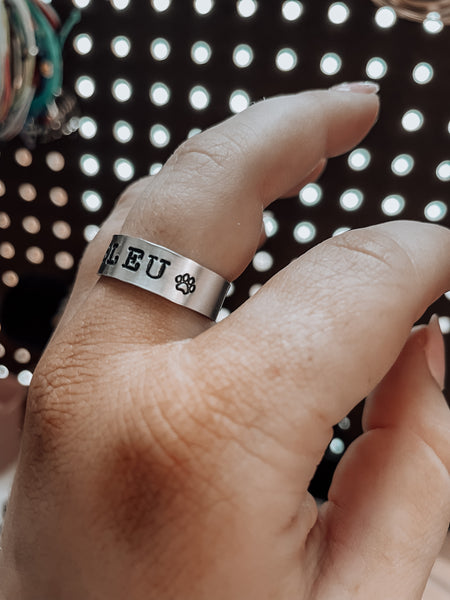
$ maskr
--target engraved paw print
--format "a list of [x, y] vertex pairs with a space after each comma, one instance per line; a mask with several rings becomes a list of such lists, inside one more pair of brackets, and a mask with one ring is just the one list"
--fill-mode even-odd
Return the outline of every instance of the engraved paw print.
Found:
[[194, 292], [196, 288], [195, 281], [195, 277], [190, 276], [189, 273], [186, 273], [182, 275], [177, 275], [175, 279], [176, 283], [176, 289], [181, 292], [185, 295], [187, 295]]

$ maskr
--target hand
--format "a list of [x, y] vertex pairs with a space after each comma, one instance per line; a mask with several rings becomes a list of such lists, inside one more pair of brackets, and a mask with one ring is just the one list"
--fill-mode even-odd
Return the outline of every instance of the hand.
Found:
[[[320, 174], [328, 158], [351, 149], [367, 133], [377, 117], [378, 99], [365, 85], [353, 85], [349, 91], [317, 91], [265, 101], [183, 144], [158, 175], [132, 184], [86, 252], [69, 305], [35, 373], [30, 391], [19, 469], [6, 518], [0, 569], [0, 588], [7, 600], [181, 599], [247, 600], [420, 599], [450, 519], [450, 417], [441, 389], [444, 372], [443, 342], [436, 321], [410, 332], [415, 321], [450, 285], [450, 232], [439, 226], [400, 221], [344, 234], [317, 246], [277, 275], [230, 317], [213, 327], [205, 317], [135, 287], [107, 278], [97, 279], [96, 271], [113, 233], [122, 232], [166, 246], [233, 280], [246, 268], [260, 242], [263, 209], [275, 199], [297, 189]], [[306, 488], [330, 439], [333, 426], [370, 392], [364, 416], [365, 433], [349, 448], [338, 468], [327, 502], [319, 510]]]

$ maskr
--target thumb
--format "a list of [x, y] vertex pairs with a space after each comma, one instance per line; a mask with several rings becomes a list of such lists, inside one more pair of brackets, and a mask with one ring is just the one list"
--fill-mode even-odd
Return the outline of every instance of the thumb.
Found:
[[[441, 391], [444, 369], [444, 345], [436, 318], [429, 325], [414, 330], [394, 366], [367, 402], [363, 419], [366, 432], [348, 450], [337, 470], [329, 494], [329, 501], [322, 508], [322, 522], [329, 542], [326, 552], [330, 554], [322, 564], [333, 564], [339, 575], [339, 583], [347, 592], [359, 585], [366, 599], [393, 598], [400, 600], [417, 600], [421, 597], [434, 561], [444, 540], [450, 518], [450, 412]], [[341, 587], [328, 597], [347, 598]]]

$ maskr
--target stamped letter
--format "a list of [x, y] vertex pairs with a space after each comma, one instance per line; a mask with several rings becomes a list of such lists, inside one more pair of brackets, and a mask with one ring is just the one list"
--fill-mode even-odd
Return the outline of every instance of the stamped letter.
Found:
[[[149, 255], [150, 260], [147, 267], [146, 273], [150, 278], [155, 279], [160, 279], [163, 275], [167, 266], [170, 266], [171, 262], [167, 260], [163, 259], [159, 259], [158, 257], [153, 255]], [[152, 275], [151, 272], [154, 262], [159, 260], [161, 264], [158, 272], [156, 275]]]
[[144, 257], [145, 252], [142, 249], [130, 246], [128, 248], [128, 254], [124, 264], [122, 264], [123, 267], [131, 271], [137, 272], [140, 268], [141, 264], [140, 260]]

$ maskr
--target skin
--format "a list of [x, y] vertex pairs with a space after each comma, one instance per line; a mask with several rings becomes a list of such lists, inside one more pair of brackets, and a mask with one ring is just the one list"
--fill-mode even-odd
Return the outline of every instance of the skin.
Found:
[[[410, 330], [429, 305], [450, 287], [450, 231], [436, 225], [398, 221], [351, 232], [324, 242], [279, 273], [239, 309], [219, 324], [132, 286], [95, 275], [112, 233], [122, 232], [167, 246], [232, 280], [245, 269], [260, 242], [263, 208], [319, 173], [328, 158], [349, 150], [365, 136], [377, 118], [378, 97], [361, 84], [346, 90], [316, 91], [265, 101], [183, 144], [158, 175], [132, 184], [86, 252], [69, 305], [35, 373], [30, 390], [19, 466], [7, 514], [0, 558], [0, 588], [6, 600], [152, 599], [231, 600], [420, 599], [450, 520], [450, 416], [442, 391], [444, 368], [443, 340], [436, 322]], [[333, 425], [368, 394], [363, 434], [347, 451], [337, 470], [328, 501], [318, 509], [306, 488], [331, 437]]]

